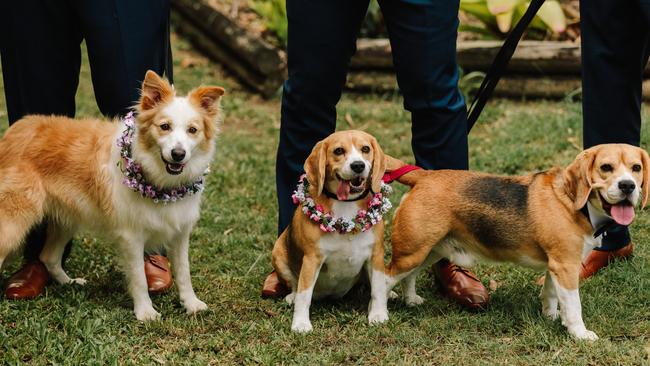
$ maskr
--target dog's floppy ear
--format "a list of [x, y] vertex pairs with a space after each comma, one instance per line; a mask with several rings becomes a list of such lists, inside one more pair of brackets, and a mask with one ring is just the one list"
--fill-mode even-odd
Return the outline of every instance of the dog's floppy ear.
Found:
[[644, 149], [640, 148], [638, 149], [641, 150], [642, 166], [643, 171], [642, 192], [642, 209], [646, 206], [650, 189], [650, 158], [647, 152]]
[[168, 101], [174, 96], [174, 90], [167, 80], [160, 77], [154, 71], [148, 70], [145, 75], [144, 82], [143, 80], [140, 102], [140, 108], [145, 111], [151, 109], [159, 103]]
[[575, 210], [580, 210], [586, 203], [592, 190], [591, 173], [596, 154], [595, 148], [591, 148], [580, 153], [574, 161], [565, 169], [564, 176], [564, 182], [566, 193], [573, 201]]
[[373, 151], [373, 159], [371, 181], [371, 187], [372, 191], [376, 193], [380, 192], [382, 179], [385, 172], [386, 162], [385, 154], [383, 152], [376, 139], [373, 136], [371, 139], [371, 143]]
[[189, 93], [188, 98], [192, 104], [199, 108], [212, 117], [216, 117], [219, 112], [219, 104], [220, 98], [224, 95], [225, 91], [222, 87], [212, 86], [200, 86]]
[[324, 185], [326, 172], [326, 143], [323, 141], [319, 141], [314, 147], [304, 164], [304, 169], [307, 175], [307, 180], [312, 186], [316, 188], [316, 195], [319, 197], [322, 193]]

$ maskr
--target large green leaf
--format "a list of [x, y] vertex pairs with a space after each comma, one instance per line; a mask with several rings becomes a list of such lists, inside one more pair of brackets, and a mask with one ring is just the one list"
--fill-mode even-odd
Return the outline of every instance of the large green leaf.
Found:
[[[486, 4], [488, 9], [490, 13], [494, 15], [498, 15], [504, 13], [511, 13], [516, 6], [525, 0], [486, 0]], [[499, 22], [497, 19], [497, 23]]]
[[461, 10], [476, 17], [483, 23], [489, 26], [496, 26], [496, 21], [494, 15], [488, 10], [486, 0], [461, 0], [460, 5]]
[[496, 22], [499, 29], [502, 33], [506, 33], [510, 30], [512, 23], [513, 15], [514, 11], [511, 10], [511, 11], [503, 13], [497, 14], [496, 17]]
[[537, 13], [537, 17], [552, 31], [556, 33], [560, 33], [565, 31], [566, 27], [566, 19], [563, 11], [559, 2], [554, 0], [547, 0], [541, 7]]

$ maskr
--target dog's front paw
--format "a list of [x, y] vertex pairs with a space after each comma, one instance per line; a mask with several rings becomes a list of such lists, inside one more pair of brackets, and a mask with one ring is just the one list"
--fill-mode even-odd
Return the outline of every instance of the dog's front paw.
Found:
[[290, 305], [292, 305], [294, 301], [295, 297], [295, 292], [292, 292], [285, 297], [285, 301]]
[[88, 282], [83, 278], [73, 278], [75, 279], [71, 279], [69, 283], [71, 284], [75, 284], [83, 286], [84, 285]]
[[398, 293], [392, 290], [389, 292], [388, 299], [393, 300], [398, 299], [399, 297]]
[[368, 316], [369, 325], [370, 324], [372, 325], [384, 323], [389, 320], [389, 316], [387, 311], [371, 311]]
[[298, 333], [306, 333], [311, 332], [313, 328], [311, 322], [308, 320], [294, 320], [291, 327], [291, 330]]
[[149, 306], [142, 306], [144, 307], [137, 308], [134, 310], [137, 320], [145, 322], [148, 321], [152, 321], [160, 319], [161, 315], [161, 314], [156, 311], [153, 307]]
[[557, 320], [560, 314], [560, 313], [557, 307], [558, 306], [554, 307], [544, 307], [542, 310], [542, 314], [548, 318], [552, 320]]
[[579, 340], [595, 341], [599, 339], [599, 338], [595, 333], [595, 332], [588, 330], [583, 327], [579, 327], [581, 328], [573, 329], [568, 329], [570, 334], [575, 338]]
[[183, 301], [183, 306], [185, 307], [187, 314], [194, 314], [200, 311], [207, 310], [208, 306], [202, 301], [197, 298], [194, 298], [187, 301]]
[[416, 295], [409, 296], [405, 298], [405, 302], [407, 306], [412, 307], [419, 305], [423, 303], [424, 303], [425, 299], [420, 296], [416, 294]]

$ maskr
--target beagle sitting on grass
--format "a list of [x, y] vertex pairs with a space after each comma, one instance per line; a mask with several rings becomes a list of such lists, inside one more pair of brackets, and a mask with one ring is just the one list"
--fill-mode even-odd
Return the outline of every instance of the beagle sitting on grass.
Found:
[[335, 133], [316, 144], [304, 165], [306, 175], [302, 177], [293, 198], [298, 206], [290, 224], [282, 233], [276, 242], [272, 254], [272, 264], [280, 279], [292, 291], [285, 300], [295, 306], [291, 329], [296, 332], [307, 332], [313, 330], [308, 314], [312, 298], [343, 297], [357, 282], [365, 271], [383, 274], [384, 262], [383, 234], [385, 229], [381, 216], [392, 207], [386, 196], [390, 191], [390, 187], [382, 183], [385, 163], [385, 157], [375, 138], [362, 131], [344, 131]]
[[[554, 320], [559, 316], [571, 335], [578, 339], [597, 340], [597, 335], [586, 328], [583, 322], [578, 288], [582, 257], [593, 248], [600, 245], [602, 233], [612, 224], [629, 225], [635, 217], [634, 209], [641, 197], [641, 205], [645, 207], [648, 196], [649, 160], [647, 152], [637, 147], [621, 144], [605, 144], [583, 151], [566, 169], [556, 168], [529, 176], [503, 177], [473, 172], [444, 170], [434, 171], [416, 170], [402, 176], [397, 180], [413, 188], [404, 197], [395, 215], [392, 233], [392, 259], [388, 268], [372, 275], [370, 319], [380, 322], [388, 319], [387, 300], [392, 287], [402, 280], [407, 303], [414, 304], [422, 302], [415, 289], [416, 276], [421, 269], [443, 257], [463, 266], [470, 266], [475, 259], [512, 262], [547, 271], [541, 295], [543, 314]], [[404, 163], [387, 156], [387, 170], [399, 169]]]

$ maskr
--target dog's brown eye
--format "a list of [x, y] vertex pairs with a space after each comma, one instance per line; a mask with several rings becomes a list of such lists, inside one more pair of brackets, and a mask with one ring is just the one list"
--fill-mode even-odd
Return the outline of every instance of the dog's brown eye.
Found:
[[195, 134], [197, 131], [198, 130], [194, 127], [190, 127], [188, 130], [188, 133], [193, 134]]
[[613, 169], [612, 165], [608, 164], [604, 164], [599, 168], [604, 172], [612, 172], [613, 170]]
[[170, 130], [170, 125], [168, 123], [164, 123], [160, 125], [161, 130], [165, 131]]
[[361, 149], [362, 153], [369, 153], [370, 151], [370, 147], [368, 146], [363, 146]]
[[633, 172], [640, 172], [642, 168], [640, 164], [634, 164], [632, 167]]
[[343, 148], [339, 147], [339, 148], [334, 149], [334, 151], [333, 151], [335, 155], [342, 155], [346, 152], [345, 151]]

